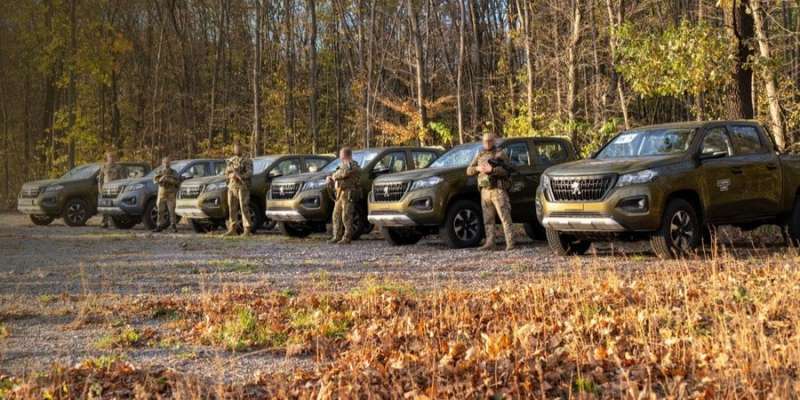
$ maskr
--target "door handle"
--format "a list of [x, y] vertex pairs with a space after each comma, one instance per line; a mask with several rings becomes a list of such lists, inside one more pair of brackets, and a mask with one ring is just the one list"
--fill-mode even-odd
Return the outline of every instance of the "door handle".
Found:
[[769, 170], [775, 170], [777, 169], [777, 165], [775, 164], [769, 163], [771, 164], [767, 164], [766, 167]]
[[740, 168], [736, 167], [732, 168], [731, 167], [731, 172], [736, 175], [741, 175], [743, 172], [744, 171]]

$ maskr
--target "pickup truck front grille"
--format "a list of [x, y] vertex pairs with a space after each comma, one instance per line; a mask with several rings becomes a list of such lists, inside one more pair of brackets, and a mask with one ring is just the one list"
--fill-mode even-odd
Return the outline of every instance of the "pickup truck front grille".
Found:
[[563, 177], [553, 176], [550, 177], [551, 194], [554, 201], [561, 202], [598, 201], [602, 199], [614, 183], [615, 179], [614, 175], [604, 175], [600, 176]]
[[34, 198], [38, 196], [39, 194], [40, 188], [38, 187], [33, 186], [29, 187], [23, 187], [20, 193], [20, 197], [25, 198]]
[[285, 200], [292, 199], [300, 189], [301, 183], [287, 183], [285, 184], [273, 184], [271, 187], [271, 198], [277, 200]]
[[191, 185], [181, 185], [179, 190], [178, 197], [182, 199], [193, 199], [198, 198], [203, 189], [203, 186], [198, 184]]
[[388, 183], [379, 183], [373, 185], [373, 197], [375, 202], [392, 202], [401, 200], [405, 194], [408, 188], [409, 182], [392, 182]]
[[104, 186], [102, 190], [102, 197], [105, 198], [112, 198], [112, 199], [117, 197], [119, 193], [123, 191], [124, 187], [123, 185], [117, 185], [113, 186]]

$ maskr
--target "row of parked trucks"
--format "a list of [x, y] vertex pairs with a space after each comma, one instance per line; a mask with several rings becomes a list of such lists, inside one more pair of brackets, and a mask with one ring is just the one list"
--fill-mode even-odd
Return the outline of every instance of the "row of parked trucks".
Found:
[[[733, 225], [747, 230], [771, 223], [782, 227], [788, 239], [800, 240], [800, 206], [798, 202], [800, 163], [795, 155], [778, 153], [766, 130], [754, 121], [707, 121], [649, 126], [621, 132], [588, 158], [581, 160], [569, 140], [557, 137], [524, 137], [499, 140], [497, 144], [507, 152], [515, 170], [509, 191], [513, 222], [523, 224], [526, 234], [535, 240], [547, 240], [553, 252], [563, 255], [586, 253], [593, 241], [649, 239], [656, 254], [664, 258], [688, 254], [710, 237], [714, 226]], [[456, 146], [446, 152], [429, 147], [389, 147], [358, 150], [352, 155], [362, 168], [360, 180], [363, 191], [354, 220], [356, 236], [378, 228], [385, 239], [394, 245], [412, 245], [427, 235], [438, 235], [451, 248], [475, 247], [483, 240], [484, 232], [476, 178], [466, 176], [466, 168], [480, 148], [480, 142]], [[25, 183], [18, 199], [18, 210], [29, 215], [35, 224], [45, 225], [62, 216], [69, 226], [79, 226], [97, 212], [111, 216], [115, 226], [126, 230], [141, 222], [148, 228], [155, 227], [155, 186], [147, 163], [122, 162], [128, 178], [106, 183], [99, 193], [95, 182], [100, 164], [79, 166], [59, 179]], [[298, 238], [325, 231], [333, 210], [332, 189], [324, 179], [338, 168], [339, 161], [330, 156], [301, 154], [255, 157], [250, 210], [255, 229], [279, 229], [283, 234]], [[223, 226], [228, 215], [223, 160], [215, 159], [176, 160], [172, 166], [183, 179], [178, 195], [176, 214], [188, 220], [195, 232], [208, 232]]]

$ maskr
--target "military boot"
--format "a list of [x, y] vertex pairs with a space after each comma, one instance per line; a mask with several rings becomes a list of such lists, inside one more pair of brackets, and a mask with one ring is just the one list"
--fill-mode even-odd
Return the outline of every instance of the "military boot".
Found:
[[235, 229], [229, 229], [222, 235], [226, 237], [233, 236], [237, 236], [237, 233]]
[[491, 251], [495, 249], [495, 246], [494, 239], [490, 239], [486, 238], [485, 242], [479, 249], [479, 250], [484, 251]]
[[347, 237], [345, 237], [336, 243], [342, 245], [346, 245], [351, 243], [351, 239]]
[[510, 251], [515, 249], [516, 247], [516, 245], [514, 241], [513, 240], [511, 241], [507, 241], [506, 244], [506, 251]]
[[252, 234], [249, 229], [244, 229], [242, 233], [241, 234], [242, 237], [248, 237], [252, 236]]
[[163, 231], [166, 227], [165, 225], [160, 225], [151, 231], [154, 233], [159, 233]]
[[335, 244], [339, 242], [342, 239], [337, 237], [333, 236], [326, 242], [330, 244]]
[[174, 233], [178, 233], [178, 229], [176, 225], [172, 224], [174, 225], [171, 225], [172, 232]]

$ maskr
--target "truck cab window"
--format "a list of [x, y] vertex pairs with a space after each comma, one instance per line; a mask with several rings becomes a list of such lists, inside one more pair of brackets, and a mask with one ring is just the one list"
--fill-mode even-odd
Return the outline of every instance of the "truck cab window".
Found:
[[741, 155], [763, 153], [766, 149], [762, 142], [758, 131], [755, 127], [749, 126], [731, 126], [731, 140], [733, 147], [734, 154]]
[[730, 156], [731, 152], [731, 146], [728, 137], [725, 132], [724, 128], [712, 128], [705, 136], [703, 140], [701, 151], [702, 154], [711, 154], [723, 152]]

